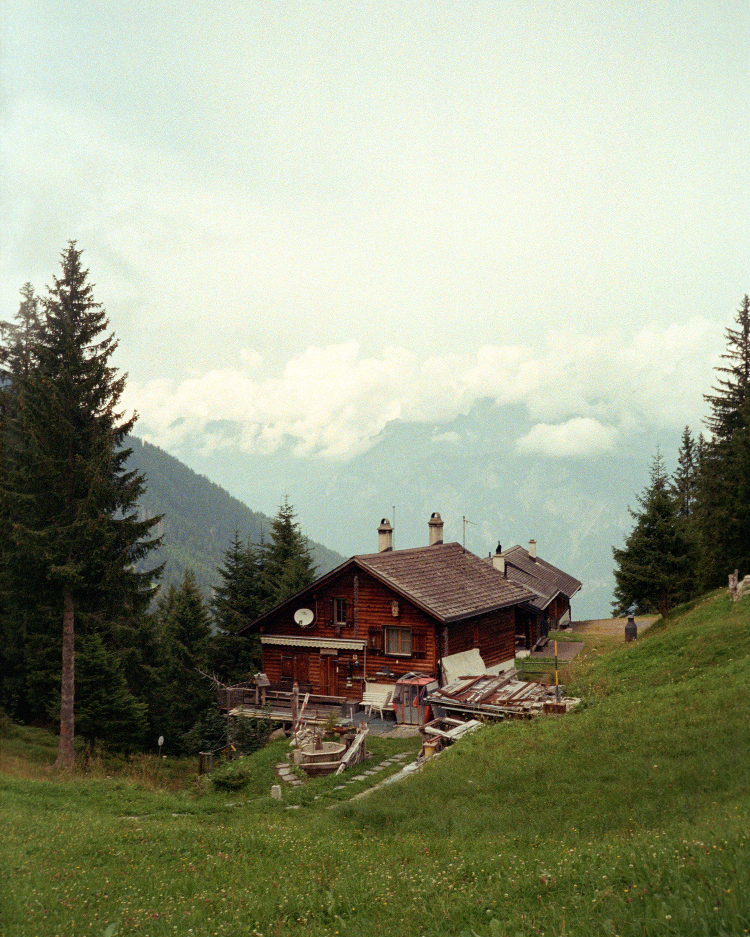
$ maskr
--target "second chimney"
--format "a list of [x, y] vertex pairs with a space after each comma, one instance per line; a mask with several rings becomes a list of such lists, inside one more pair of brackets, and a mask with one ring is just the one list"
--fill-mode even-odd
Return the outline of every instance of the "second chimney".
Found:
[[504, 575], [505, 573], [505, 558], [502, 554], [501, 544], [498, 542], [497, 548], [495, 553], [492, 557], [492, 566]]
[[383, 518], [378, 528], [378, 552], [384, 552], [393, 550], [392, 544], [393, 529], [387, 518]]
[[439, 512], [433, 512], [428, 522], [429, 538], [429, 544], [430, 546], [444, 543], [443, 542], [443, 522]]
[[528, 554], [531, 559], [537, 559], [536, 541], [532, 538], [529, 542], [528, 550]]

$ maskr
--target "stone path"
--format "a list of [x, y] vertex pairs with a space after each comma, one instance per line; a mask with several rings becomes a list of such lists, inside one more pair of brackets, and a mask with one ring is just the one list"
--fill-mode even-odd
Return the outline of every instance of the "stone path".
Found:
[[[344, 780], [345, 775], [341, 775], [343, 783], [332, 789], [337, 791], [344, 789], [347, 785], [365, 780], [392, 766], [399, 764], [411, 754], [407, 752], [402, 752], [394, 755], [380, 763]], [[285, 763], [280, 763], [275, 766], [275, 770], [280, 779], [293, 788], [304, 785], [305, 781], [296, 776], [289, 764]]]
[[296, 776], [288, 763], [283, 762], [276, 765], [275, 768], [276, 773], [282, 781], [293, 787], [298, 787], [304, 784], [304, 781]]

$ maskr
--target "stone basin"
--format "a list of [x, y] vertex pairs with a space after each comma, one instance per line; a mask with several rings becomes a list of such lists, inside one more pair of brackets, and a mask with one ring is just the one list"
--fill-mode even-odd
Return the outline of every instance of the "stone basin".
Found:
[[305, 763], [332, 762], [338, 761], [346, 750], [346, 746], [338, 742], [330, 741], [325, 741], [320, 743], [317, 747], [313, 744], [304, 745], [301, 749], [303, 757], [303, 768]]

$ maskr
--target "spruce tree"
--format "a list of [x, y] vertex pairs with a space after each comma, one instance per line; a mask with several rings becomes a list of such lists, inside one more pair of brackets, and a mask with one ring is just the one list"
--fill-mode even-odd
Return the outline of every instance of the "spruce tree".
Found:
[[727, 347], [725, 352], [721, 357], [727, 364], [718, 366], [716, 370], [719, 375], [713, 394], [705, 394], [704, 399], [710, 404], [711, 412], [705, 423], [712, 434], [713, 443], [718, 443], [731, 439], [734, 431], [743, 425], [742, 410], [750, 390], [750, 297], [745, 295], [735, 318], [736, 328], [726, 328], [725, 333]]
[[0, 338], [2, 342], [0, 349], [0, 366], [4, 378], [2, 387], [5, 405], [7, 404], [14, 388], [14, 378], [27, 376], [36, 364], [36, 343], [39, 337], [42, 323], [40, 309], [40, 299], [36, 295], [32, 284], [27, 282], [21, 289], [21, 302], [14, 322], [0, 322]]
[[236, 532], [224, 556], [224, 565], [217, 570], [223, 582], [213, 588], [212, 610], [217, 631], [212, 638], [213, 669], [224, 683], [236, 683], [244, 681], [260, 669], [261, 658], [259, 637], [255, 634], [249, 638], [238, 636], [237, 632], [260, 615], [262, 604], [262, 554], [260, 548], [245, 545]]
[[716, 369], [719, 375], [713, 394], [703, 396], [712, 409], [705, 423], [713, 435], [704, 444], [700, 459], [695, 522], [701, 543], [703, 584], [708, 587], [726, 583], [726, 576], [736, 568], [743, 575], [750, 571], [750, 403], [750, 299], [746, 294], [735, 318], [737, 328], [726, 328], [727, 350], [721, 357], [726, 363]]
[[95, 631], [82, 636], [76, 643], [76, 731], [90, 747], [97, 743], [103, 743], [109, 748], [127, 753], [143, 745], [147, 726], [147, 704], [137, 700], [128, 687], [120, 660], [108, 651], [100, 634]]
[[297, 521], [293, 507], [286, 497], [280, 506], [271, 526], [270, 541], [264, 546], [263, 555], [264, 611], [287, 599], [314, 581], [316, 568], [313, 563], [311, 553]]
[[688, 598], [692, 592], [691, 571], [693, 566], [690, 545], [678, 522], [675, 504], [671, 496], [661, 454], [657, 451], [651, 465], [649, 486], [637, 498], [639, 510], [629, 510], [635, 524], [622, 549], [612, 548], [616, 565], [613, 610], [614, 614], [622, 614], [634, 606], [636, 613], [657, 612], [665, 616], [673, 605]]
[[700, 540], [703, 562], [704, 585], [708, 587], [726, 584], [727, 575], [736, 568], [742, 577], [750, 571], [750, 398], [737, 412], [737, 420], [731, 438], [707, 441], [701, 460], [696, 513], [696, 524]]
[[157, 607], [158, 635], [161, 648], [161, 659], [158, 674], [162, 701], [157, 722], [159, 734], [164, 735], [167, 751], [178, 752], [183, 751], [183, 739], [208, 706], [216, 706], [216, 697], [211, 683], [202, 675], [211, 665], [211, 634], [209, 614], [192, 571], [186, 570], [179, 590], [172, 584], [166, 594], [161, 597]]
[[[11, 531], [6, 502], [0, 489], [0, 706], [13, 717], [28, 721], [37, 716], [45, 717], [47, 692], [32, 695], [29, 691], [29, 664], [38, 668], [46, 648], [39, 648], [40, 653], [30, 654], [28, 644], [33, 641], [33, 631], [44, 627], [42, 612], [30, 614], [31, 610], [16, 602], [2, 573], [10, 557]], [[30, 371], [36, 362], [34, 349], [41, 323], [40, 302], [29, 282], [21, 288], [21, 302], [14, 322], [0, 322], [0, 452], [0, 467], [10, 468], [14, 450], [9, 441], [9, 425], [17, 416], [20, 405], [18, 384]]]
[[694, 513], [699, 466], [698, 446], [693, 439], [689, 428], [687, 425], [684, 429], [678, 454], [677, 467], [672, 477], [672, 493], [675, 503], [677, 515], [681, 520], [687, 521]]
[[10, 391], [16, 405], [10, 408], [4, 434], [3, 487], [4, 519], [10, 531], [11, 542], [5, 569], [7, 587], [18, 603], [31, 607], [42, 604], [62, 622], [62, 657], [59, 752], [56, 766], [72, 767], [74, 756], [75, 686], [75, 622], [86, 631], [99, 632], [107, 639], [116, 620], [142, 614], [151, 599], [153, 572], [137, 573], [135, 566], [156, 544], [149, 534], [157, 519], [138, 521], [135, 503], [144, 490], [144, 478], [124, 467], [130, 451], [121, 447], [136, 418], [124, 419], [117, 409], [126, 381], [109, 362], [117, 346], [102, 306], [93, 299], [93, 289], [74, 242], [62, 253], [62, 276], [56, 278], [43, 303], [44, 315], [33, 343], [33, 359], [27, 373], [12, 374]]

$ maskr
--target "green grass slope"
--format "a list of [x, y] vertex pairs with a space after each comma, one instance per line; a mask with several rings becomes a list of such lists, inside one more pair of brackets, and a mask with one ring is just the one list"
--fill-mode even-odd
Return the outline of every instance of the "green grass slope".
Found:
[[504, 725], [479, 733], [449, 751], [445, 760], [429, 768], [441, 776], [434, 795], [427, 800], [414, 784], [400, 798], [384, 800], [352, 814], [377, 829], [392, 828], [455, 833], [470, 837], [493, 836], [513, 830], [515, 835], [537, 836], [566, 822], [584, 835], [625, 834], [667, 822], [684, 821], [742, 795], [747, 786], [747, 763], [750, 750], [750, 600], [733, 606], [725, 593], [694, 604], [692, 610], [655, 624], [638, 643], [621, 646], [574, 674], [566, 692], [585, 698], [582, 707], [566, 718]]
[[0, 935], [119, 934], [313, 935], [477, 935], [481, 937], [528, 935], [681, 935], [741, 935], [750, 931], [750, 798], [747, 767], [750, 747], [750, 598], [734, 606], [719, 592], [655, 625], [637, 642], [576, 666], [569, 686], [586, 700], [573, 715], [486, 727], [452, 747], [415, 776], [346, 802], [333, 779], [312, 780], [277, 803], [268, 796], [279, 748], [258, 753], [254, 780], [245, 791], [230, 795], [150, 792], [131, 781], [28, 779], [6, 776], [0, 786]]

